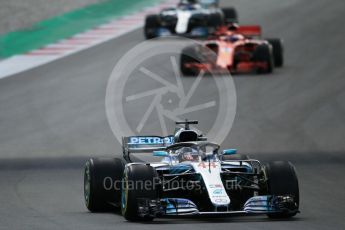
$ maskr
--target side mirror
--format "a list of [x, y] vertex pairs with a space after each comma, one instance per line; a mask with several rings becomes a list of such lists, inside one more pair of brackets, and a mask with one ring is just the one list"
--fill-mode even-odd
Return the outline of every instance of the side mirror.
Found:
[[227, 150], [223, 150], [222, 154], [223, 152], [223, 155], [233, 155], [237, 153], [237, 149], [225, 149]]
[[164, 151], [153, 151], [153, 156], [160, 157], [167, 157], [169, 155], [168, 152]]

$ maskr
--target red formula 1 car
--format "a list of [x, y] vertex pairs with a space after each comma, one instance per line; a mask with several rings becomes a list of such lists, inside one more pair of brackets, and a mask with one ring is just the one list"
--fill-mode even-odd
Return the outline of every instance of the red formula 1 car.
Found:
[[195, 76], [199, 74], [202, 69], [206, 72], [221, 73], [226, 71], [230, 71], [230, 73], [237, 73], [256, 72], [260, 74], [271, 73], [275, 67], [283, 67], [283, 45], [281, 39], [261, 39], [261, 26], [239, 26], [236, 24], [231, 24], [227, 26], [219, 28], [215, 35], [200, 45], [189, 46], [183, 49], [181, 56], [180, 66], [182, 74], [185, 75]]

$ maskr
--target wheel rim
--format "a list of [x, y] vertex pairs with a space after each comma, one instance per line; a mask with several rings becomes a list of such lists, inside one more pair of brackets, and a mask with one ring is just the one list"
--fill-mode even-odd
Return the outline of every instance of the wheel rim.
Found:
[[128, 199], [128, 181], [126, 175], [123, 179], [123, 186], [124, 186], [121, 193], [121, 204], [122, 214], [124, 214], [126, 212]]
[[90, 196], [91, 184], [90, 169], [89, 164], [88, 162], [85, 168], [84, 181], [84, 196], [86, 205], [89, 206]]

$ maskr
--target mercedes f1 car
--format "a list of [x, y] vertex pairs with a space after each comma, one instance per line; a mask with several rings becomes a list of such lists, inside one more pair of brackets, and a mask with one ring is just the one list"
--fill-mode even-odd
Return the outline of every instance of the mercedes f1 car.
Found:
[[219, 8], [217, 0], [181, 0], [176, 8], [167, 8], [163, 10], [158, 14], [147, 16], [145, 21], [144, 32], [146, 38], [150, 39], [158, 37], [175, 35], [193, 37], [207, 37], [209, 34], [214, 32], [217, 27], [229, 22], [237, 22], [237, 13], [235, 9], [230, 7], [221, 9]]
[[[177, 123], [185, 127], [178, 128], [173, 136], [164, 137], [152, 136], [135, 136], [123, 138], [123, 158], [93, 158], [86, 162], [84, 181], [84, 195], [87, 208], [93, 212], [110, 210], [110, 207], [121, 209], [123, 217], [130, 221], [145, 221], [160, 217], [179, 216], [221, 216], [256, 215], [265, 214], [272, 218], [289, 218], [296, 215], [299, 211], [299, 194], [298, 181], [294, 166], [289, 162], [280, 161], [263, 164], [257, 160], [251, 159], [244, 155], [237, 155], [235, 149], [227, 149], [220, 152], [220, 147], [217, 143], [208, 142], [206, 138], [190, 128], [189, 124], [197, 124], [196, 120]], [[160, 161], [151, 163], [135, 160], [137, 153], [150, 153], [155, 157], [160, 158]]]
[[219, 73], [225, 72], [236, 73], [256, 72], [261, 74], [270, 73], [273, 71], [274, 67], [282, 67], [284, 61], [283, 52], [284, 54], [283, 44], [281, 39], [261, 39], [261, 26], [239, 26], [235, 23], [230, 23], [229, 25], [220, 27], [214, 35], [200, 45], [194, 45], [186, 47], [182, 52], [180, 62], [181, 71], [183, 75], [197, 76], [200, 72], [202, 70], [206, 72]]

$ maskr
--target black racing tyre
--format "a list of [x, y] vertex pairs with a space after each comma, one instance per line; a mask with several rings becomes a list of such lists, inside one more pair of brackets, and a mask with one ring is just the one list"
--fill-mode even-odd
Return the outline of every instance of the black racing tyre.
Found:
[[281, 39], [267, 39], [267, 41], [271, 44], [273, 49], [274, 63], [275, 67], [282, 67], [284, 64], [284, 50], [283, 43]]
[[241, 160], [248, 160], [250, 159], [248, 155], [242, 154], [236, 154], [234, 155], [223, 155], [221, 158], [221, 160], [226, 161], [232, 161], [236, 160], [234, 161]]
[[265, 74], [272, 73], [273, 71], [274, 65], [272, 49], [272, 46], [268, 44], [261, 44], [257, 46], [253, 54], [253, 60], [259, 62], [263, 62], [267, 63], [267, 68], [257, 68], [257, 73], [260, 74]]
[[114, 210], [116, 206], [120, 207], [121, 193], [122, 177], [124, 169], [125, 164], [123, 160], [119, 158], [92, 158], [86, 162], [84, 173], [84, 197], [86, 206], [90, 212], [102, 212]]
[[227, 8], [222, 8], [223, 13], [224, 15], [224, 19], [225, 23], [237, 23], [238, 21], [238, 17], [237, 10], [233, 7], [229, 7]]
[[148, 15], [145, 20], [144, 32], [146, 39], [152, 39], [156, 37], [156, 32], [160, 25], [159, 16], [157, 15]]
[[131, 221], [149, 221], [153, 220], [153, 217], [147, 216], [143, 217], [138, 215], [138, 200], [139, 198], [152, 200], [156, 200], [158, 197], [158, 192], [156, 187], [158, 180], [158, 176], [156, 171], [153, 167], [149, 165], [139, 164], [133, 164], [126, 167], [123, 179], [123, 189], [121, 199], [121, 208], [122, 214], [126, 220]]
[[199, 58], [196, 48], [196, 46], [188, 46], [182, 50], [182, 53], [180, 57], [180, 67], [181, 73], [185, 76], [197, 76], [200, 72], [200, 70], [196, 68], [192, 68], [186, 67], [185, 63], [186, 64], [191, 63], [200, 63], [200, 60], [198, 60], [198, 56]]
[[[267, 184], [268, 194], [278, 196], [282, 196], [289, 195], [293, 196], [297, 205], [297, 210], [299, 206], [299, 188], [297, 175], [294, 166], [289, 162], [281, 161], [277, 161], [268, 163], [265, 167], [265, 172], [267, 179]], [[281, 213], [267, 214], [271, 218], [289, 218], [295, 216], [297, 213], [297, 211], [293, 213]]]
[[220, 14], [222, 13], [213, 13], [215, 14], [210, 14], [208, 20], [208, 27], [216, 29], [224, 24], [224, 20], [222, 15]]

